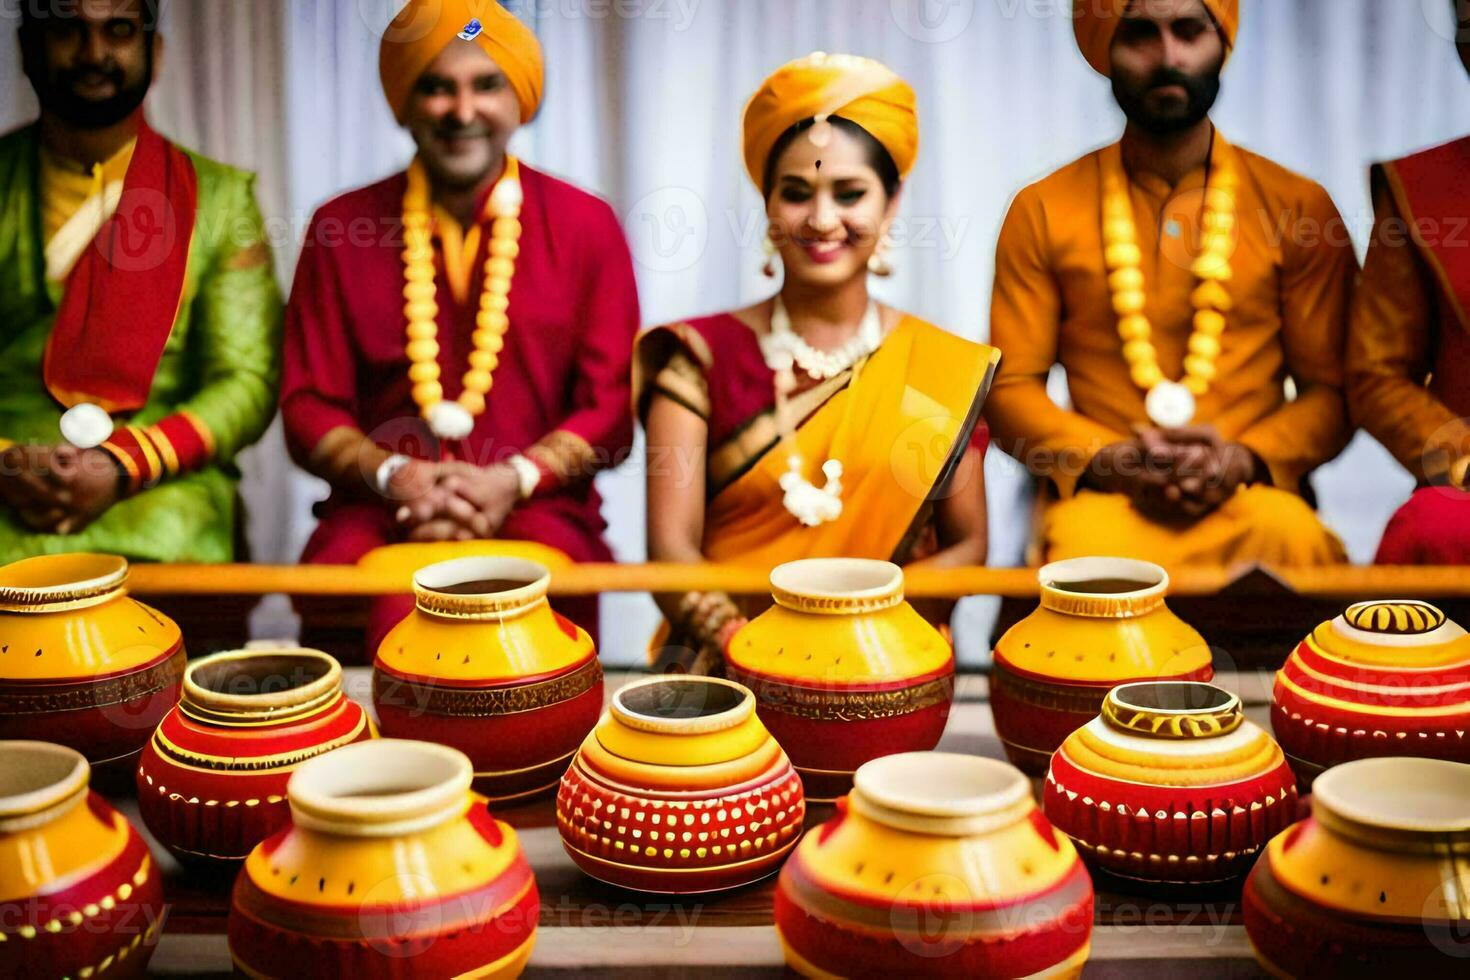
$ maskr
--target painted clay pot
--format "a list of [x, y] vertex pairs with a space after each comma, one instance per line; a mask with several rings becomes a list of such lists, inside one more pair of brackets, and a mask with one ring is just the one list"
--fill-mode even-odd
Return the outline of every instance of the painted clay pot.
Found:
[[376, 739], [339, 748], [300, 765], [287, 784], [292, 823], [258, 845], [244, 862], [233, 889], [227, 941], [237, 968], [253, 977], [352, 977], [358, 980], [412, 976], [514, 977], [521, 972], [532, 950], [540, 904], [535, 882], [514, 830], [491, 817], [483, 798], [469, 791], [474, 771], [465, 754], [438, 744], [401, 740]]
[[591, 876], [615, 885], [651, 892], [687, 894], [737, 887], [774, 873], [801, 835], [805, 813], [802, 783], [787, 757], [756, 715], [754, 694], [734, 682], [714, 678], [669, 676], [638, 681], [621, 689], [563, 777], [557, 799], [557, 819], [564, 846], [576, 864]]
[[384, 736], [419, 738], [451, 746], [469, 755], [475, 767], [476, 789], [499, 803], [518, 801], [553, 791], [580, 743], [595, 725], [602, 710], [603, 680], [594, 645], [587, 633], [551, 609], [546, 598], [550, 576], [544, 566], [518, 558], [470, 557], [429, 565], [414, 575], [415, 609], [386, 635], [374, 662], [373, 700]]
[[25, 559], [0, 568], [0, 738], [38, 739], [66, 745], [80, 751], [94, 767], [104, 766], [131, 781], [134, 758], [167, 712], [178, 702], [186, 654], [178, 626], [162, 614], [126, 595], [128, 564], [118, 556], [66, 554]]
[[724, 660], [728, 677], [754, 690], [761, 720], [785, 750], [800, 773], [809, 800], [830, 801], [848, 791], [855, 769], [881, 755], [934, 748], [943, 733], [953, 699], [954, 661], [952, 648], [941, 634], [904, 601], [902, 569], [888, 562], [842, 558], [800, 560], [776, 567], [770, 577], [775, 604], [740, 629], [729, 641]]
[[1091, 556], [1052, 563], [1039, 569], [1040, 607], [1001, 636], [994, 651], [989, 693], [996, 731], [1010, 760], [1029, 775], [1044, 776], [1053, 753], [1071, 733], [1098, 716], [1107, 692], [1115, 686], [1140, 681], [1209, 681], [1213, 676], [1211, 653], [1201, 636], [1166, 608], [1167, 573], [1158, 565], [1130, 559]]
[[884, 757], [862, 766], [836, 817], [807, 834], [781, 872], [775, 903], [776, 925], [788, 965], [806, 976], [1078, 976], [1088, 956], [1093, 919], [1093, 886], [1070, 840], [1048, 823], [1032, 799], [1030, 782], [1018, 769], [997, 760], [943, 753], [910, 753]]
[[31, 741], [0, 741], [0, 976], [38, 978], [63, 977], [141, 977], [157, 943], [165, 912], [160, 875], [146, 843], [126, 819], [89, 788], [89, 768], [84, 756], [72, 749], [51, 743]]
[[290, 822], [285, 790], [289, 777], [299, 763], [337, 747], [372, 737], [372, 726], [363, 709], [343, 694], [341, 666], [326, 653], [305, 649], [224, 652], [191, 662], [184, 672], [182, 702], [165, 717], [141, 755], [135, 780], [142, 819], [156, 839], [183, 860], [206, 863], [242, 861], [254, 846]]
[[1374, 601], [1352, 605], [1341, 616], [1320, 625], [1297, 646], [1275, 678], [1271, 718], [1274, 730], [1305, 791], [1324, 768], [1355, 759], [1380, 756], [1418, 756], [1470, 763], [1470, 635], [1433, 606], [1418, 601]]
[[1244, 924], [1259, 963], [1279, 977], [1464, 977], [1470, 948], [1470, 765], [1420, 758], [1380, 757], [1347, 763], [1327, 770], [1314, 782], [1310, 816], [1273, 839], [1246, 882], [1243, 905]]
[[1228, 881], [1246, 874], [1267, 842], [1296, 818], [1296, 780], [1279, 747], [1263, 729], [1246, 719], [1238, 696], [1211, 685], [1197, 682], [1143, 682], [1115, 687], [1106, 697], [1100, 716], [1068, 736], [1053, 758], [1044, 786], [1044, 811], [1055, 827], [1067, 834], [1092, 864], [1114, 874], [1151, 883], [1199, 883]]

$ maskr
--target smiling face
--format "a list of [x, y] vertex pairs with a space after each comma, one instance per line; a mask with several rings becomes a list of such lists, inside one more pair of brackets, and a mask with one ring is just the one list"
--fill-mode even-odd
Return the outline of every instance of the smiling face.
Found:
[[78, 129], [99, 129], [114, 125], [131, 115], [141, 104], [153, 80], [156, 66], [155, 45], [161, 44], [144, 21], [149, 9], [137, 0], [86, 0], [78, 5], [51, 9], [43, 3], [38, 16], [29, 14], [22, 27], [21, 42], [24, 69], [45, 112]]
[[849, 131], [845, 125], [831, 125], [826, 146], [819, 146], [810, 138], [811, 128], [799, 134], [782, 149], [771, 167], [767, 205], [772, 240], [778, 247], [788, 281], [813, 285], [836, 285], [866, 273], [867, 263], [898, 210], [898, 194], [889, 195], [874, 164], [871, 137]]
[[518, 98], [501, 69], [478, 44], [456, 39], [433, 61], [416, 82], [403, 117], [433, 183], [453, 189], [471, 188], [500, 167], [510, 138], [521, 123]]
[[1111, 45], [1111, 75], [1115, 97], [1130, 121], [1150, 133], [1164, 135], [1190, 129], [1207, 116], [1220, 92], [1220, 74], [1226, 55], [1226, 41], [1201, 0], [1134, 0], [1125, 12]]

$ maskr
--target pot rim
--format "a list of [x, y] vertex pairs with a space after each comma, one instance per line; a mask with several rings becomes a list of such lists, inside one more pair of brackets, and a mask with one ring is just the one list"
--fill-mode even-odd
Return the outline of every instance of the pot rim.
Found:
[[[342, 669], [338, 661], [323, 651], [301, 647], [283, 647], [278, 649], [249, 648], [224, 651], [189, 662], [184, 671], [180, 710], [191, 717], [210, 724], [272, 723], [301, 717], [314, 712], [331, 703], [341, 691]], [[255, 694], [235, 694], [216, 691], [200, 684], [196, 678], [197, 672], [221, 664], [248, 662], [266, 658], [294, 659], [307, 663], [324, 665], [325, 669], [320, 675], [303, 684], [282, 690]]]
[[[507, 556], [467, 556], [426, 565], [414, 573], [412, 583], [417, 607], [426, 613], [449, 618], [484, 620], [501, 620], [525, 612], [544, 600], [550, 585], [550, 571], [543, 565], [529, 559]], [[474, 594], [458, 594], [441, 591], [447, 587], [483, 579], [518, 579], [526, 581], [525, 585], [495, 592]]]
[[[1128, 618], [1141, 615], [1162, 606], [1170, 583], [1167, 571], [1160, 565], [1142, 560], [1112, 556], [1086, 556], [1055, 561], [1042, 566], [1037, 572], [1041, 606], [1061, 613], [1100, 618]], [[1058, 580], [1100, 578], [1108, 577], [1132, 579], [1148, 583], [1141, 588], [1124, 592], [1083, 592], [1060, 588], [1055, 584]]]
[[[1118, 731], [1149, 738], [1184, 740], [1218, 737], [1234, 731], [1244, 724], [1245, 716], [1239, 696], [1210, 682], [1181, 680], [1132, 681], [1112, 687], [1105, 695], [1100, 715], [1106, 725]], [[1195, 707], [1173, 708], [1140, 704], [1127, 700], [1133, 688], [1160, 687], [1179, 689], [1190, 687], [1203, 689], [1225, 697], [1222, 704]]]
[[[1465, 637], [1467, 631], [1430, 602], [1411, 599], [1367, 600], [1352, 604], [1330, 622], [1332, 632], [1349, 640], [1370, 646], [1412, 648], [1445, 645]], [[1396, 612], [1403, 617], [1403, 625], [1379, 628], [1370, 620], [1379, 612], [1397, 619]], [[1414, 622], [1417, 613], [1423, 620], [1422, 625]]]
[[899, 829], [946, 836], [973, 836], [1011, 825], [1035, 807], [1030, 780], [1011, 764], [982, 756], [932, 751], [896, 753], [868, 761], [856, 770], [848, 805], [867, 817]]
[[290, 777], [286, 791], [295, 826], [339, 836], [364, 837], [395, 837], [424, 831], [461, 813], [468, 802], [474, 771], [468, 756], [456, 749], [430, 742], [401, 739], [371, 739], [340, 747], [303, 762]]
[[[902, 569], [892, 562], [859, 558], [809, 558], [784, 563], [772, 569], [769, 578], [773, 598], [777, 604], [797, 612], [842, 615], [877, 611], [901, 605], [904, 598], [904, 578]], [[851, 585], [841, 585], [843, 580], [853, 580]], [[835, 578], [840, 584], [829, 584]]]
[[[728, 730], [745, 722], [755, 712], [755, 697], [750, 689], [734, 681], [722, 678], [687, 675], [665, 675], [636, 680], [618, 689], [611, 697], [608, 709], [619, 722], [635, 730], [664, 735], [696, 735]], [[742, 698], [732, 707], [716, 713], [685, 718], [670, 718], [643, 714], [628, 706], [623, 700], [627, 692], [655, 686], [692, 688], [698, 686], [733, 688]]]
[[27, 757], [38, 761], [45, 760], [56, 767], [56, 774], [44, 782], [0, 797], [0, 833], [15, 833], [50, 822], [80, 803], [87, 793], [90, 776], [90, 765], [80, 752], [58, 744], [35, 740], [0, 740], [0, 759], [5, 760], [7, 769], [15, 766], [21, 758]]
[[1423, 812], [1427, 801], [1422, 794], [1405, 794], [1415, 786], [1431, 787], [1456, 800], [1470, 799], [1470, 765], [1432, 758], [1384, 756], [1359, 759], [1331, 767], [1315, 778], [1312, 787], [1312, 813], [1316, 819], [1347, 835], [1374, 846], [1383, 846], [1384, 840], [1425, 843], [1446, 838], [1457, 845], [1470, 845], [1470, 806], [1462, 806], [1452, 815]]
[[[54, 612], [100, 604], [122, 591], [129, 574], [129, 563], [121, 556], [77, 552], [35, 556], [17, 561], [0, 568], [0, 611], [26, 613]], [[67, 574], [60, 574], [65, 569], [71, 569]]]

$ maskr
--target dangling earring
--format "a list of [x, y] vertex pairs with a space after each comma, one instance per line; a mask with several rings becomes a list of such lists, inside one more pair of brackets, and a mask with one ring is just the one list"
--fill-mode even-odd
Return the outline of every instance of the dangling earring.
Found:
[[890, 240], [885, 233], [867, 262], [868, 271], [875, 276], [884, 277], [890, 276], [894, 270], [889, 258]]
[[778, 251], [768, 228], [768, 230], [762, 244], [763, 253], [766, 256], [762, 271], [767, 278], [773, 278], [777, 275], [776, 262]]

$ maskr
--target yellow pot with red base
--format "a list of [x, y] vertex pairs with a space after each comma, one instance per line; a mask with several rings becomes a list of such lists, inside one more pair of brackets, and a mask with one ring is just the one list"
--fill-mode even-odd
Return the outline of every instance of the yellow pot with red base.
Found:
[[1112, 557], [1087, 557], [1054, 562], [1039, 569], [1040, 607], [1002, 635], [994, 651], [989, 694], [996, 730], [1010, 761], [1031, 776], [1044, 776], [1054, 752], [1070, 734], [1100, 714], [1106, 693], [1117, 685], [1145, 681], [1206, 681], [1213, 679], [1212, 655], [1200, 634], [1177, 617], [1164, 605], [1169, 580], [1164, 568], [1147, 562]]
[[808, 559], [780, 565], [770, 574], [774, 605], [739, 630], [728, 642], [725, 658], [727, 676], [756, 692], [759, 717], [785, 750], [800, 773], [809, 800], [829, 801], [848, 791], [854, 770], [874, 758], [891, 753], [932, 749], [942, 736], [953, 699], [954, 659], [950, 643], [904, 600], [902, 570], [892, 563], [860, 559]]
[[386, 635], [374, 662], [373, 699], [383, 736], [425, 739], [454, 747], [471, 757], [477, 790], [499, 803], [514, 802], [553, 792], [581, 741], [598, 721], [603, 701], [602, 671], [590, 636], [551, 608], [546, 599], [551, 574], [540, 564], [516, 558], [470, 557], [430, 565], [414, 575], [415, 609]]
[[805, 976], [1072, 977], [1079, 975], [1089, 954], [1094, 902], [1092, 883], [1070, 840], [1050, 825], [1033, 802], [1029, 780], [1015, 768], [997, 760], [943, 753], [907, 753], [883, 757], [861, 767], [835, 818], [809, 832], [781, 872], [775, 904], [775, 922], [788, 965]]
[[689, 894], [739, 887], [774, 873], [800, 837], [806, 812], [801, 781], [786, 755], [758, 718], [753, 693], [732, 681], [705, 677], [669, 676], [636, 681], [615, 693], [609, 710], [585, 741], [562, 781], [557, 800], [557, 819], [564, 847], [577, 865], [594, 878], [619, 886], [653, 892]]

